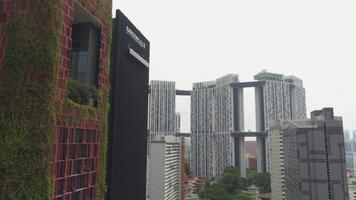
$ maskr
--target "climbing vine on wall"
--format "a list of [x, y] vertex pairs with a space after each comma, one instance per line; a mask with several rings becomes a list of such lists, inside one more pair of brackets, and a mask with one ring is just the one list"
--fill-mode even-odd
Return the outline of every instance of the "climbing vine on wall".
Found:
[[[99, 141], [100, 141], [99, 155], [100, 159], [99, 168], [100, 168], [97, 175], [96, 199], [100, 200], [103, 199], [107, 190], [106, 173], [107, 150], [108, 150], [107, 144], [108, 122], [108, 114], [110, 106], [109, 102], [109, 98], [110, 86], [108, 82], [98, 89], [98, 96], [99, 102], [98, 109], [94, 109], [87, 106], [83, 106], [75, 103], [75, 102], [68, 101], [69, 105], [73, 107], [80, 107], [84, 110], [87, 110], [85, 116], [89, 116], [89, 119], [97, 118], [100, 124], [101, 132]], [[93, 2], [89, 0], [81, 0], [81, 2], [84, 6], [88, 6], [92, 8], [102, 19], [107, 40], [108, 49], [107, 50], [108, 54], [106, 58], [108, 62], [104, 67], [104, 73], [103, 75], [109, 78], [110, 70], [110, 60], [111, 38], [112, 24], [111, 5], [109, 8], [105, 8], [105, 4], [104, 1], [107, 1], [106, 4], [110, 5], [112, 4], [111, 0], [97, 0]]]
[[[59, 62], [59, 32], [60, 18], [55, 11], [57, 0], [35, 1], [27, 11], [13, 12], [6, 29], [6, 41], [4, 67], [0, 79], [0, 162], [0, 177], [3, 181], [3, 194], [0, 198], [8, 200], [35, 199], [50, 199], [53, 192], [52, 173], [52, 165], [53, 155], [52, 150], [55, 116], [53, 102], [54, 90]], [[15, 10], [24, 2], [13, 0], [13, 6]]]

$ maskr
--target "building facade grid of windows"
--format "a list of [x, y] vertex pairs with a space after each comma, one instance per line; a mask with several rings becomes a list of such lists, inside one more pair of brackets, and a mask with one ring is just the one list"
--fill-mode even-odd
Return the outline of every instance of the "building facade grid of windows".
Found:
[[325, 108], [320, 111], [314, 111], [310, 120], [294, 121], [282, 121], [284, 161], [284, 175], [286, 199], [291, 200], [336, 200], [348, 198], [348, 189], [346, 173], [346, 167], [345, 152], [342, 120], [334, 117], [332, 108]]
[[[259, 124], [257, 123], [257, 129], [261, 129], [268, 130], [271, 123], [275, 120], [281, 120], [285, 119], [294, 120], [299, 120], [306, 119], [306, 103], [305, 91], [302, 80], [294, 76], [285, 76], [281, 74], [271, 73], [264, 70], [254, 76], [254, 79], [260, 81], [265, 81], [265, 85], [263, 87], [263, 91], [262, 100], [257, 100], [257, 102], [262, 101], [263, 103], [263, 109], [264, 115], [263, 124]], [[270, 144], [271, 142], [269, 137], [265, 138], [257, 138], [257, 144], [263, 143], [266, 145], [257, 145], [258, 149], [257, 160], [263, 160], [259, 157], [265, 156], [266, 163], [265, 165], [266, 169], [260, 169], [265, 166], [258, 165], [258, 171], [262, 171], [266, 170], [267, 172], [271, 172], [271, 157], [270, 159], [271, 148]], [[259, 149], [264, 147], [266, 149]], [[262, 155], [264, 151], [265, 155]], [[274, 147], [279, 149], [279, 147]]]
[[149, 190], [147, 199], [158, 200], [175, 200], [180, 199], [181, 191], [181, 183], [180, 176], [181, 178], [180, 153], [180, 141], [178, 137], [170, 136], [157, 135], [152, 138], [149, 146], [150, 158], [149, 165], [150, 163], [149, 172], [149, 184], [148, 186]]
[[191, 157], [191, 169], [193, 176], [208, 178], [219, 177], [227, 166], [234, 166], [235, 162], [234, 151], [235, 151], [234, 140], [230, 133], [234, 130], [233, 94], [233, 90], [229, 84], [238, 82], [238, 75], [231, 74], [218, 79], [215, 81], [202, 82], [193, 84], [193, 90], [191, 94], [191, 129], [192, 135], [191, 142], [192, 146]]
[[149, 118], [148, 127], [151, 135], [174, 135], [177, 131], [176, 120], [175, 103], [176, 95], [175, 82], [169, 81], [164, 81], [152, 80], [150, 83], [149, 106]]

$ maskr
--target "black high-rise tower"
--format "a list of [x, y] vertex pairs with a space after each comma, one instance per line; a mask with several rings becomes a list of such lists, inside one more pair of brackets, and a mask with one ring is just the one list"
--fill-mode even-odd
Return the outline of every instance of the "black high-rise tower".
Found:
[[127, 199], [134, 200], [140, 200], [145, 199], [146, 189], [146, 168], [147, 146], [147, 117], [148, 95], [149, 63], [149, 42], [121, 11], [117, 10], [115, 19], [113, 19], [112, 46], [111, 81], [110, 124], [108, 166], [108, 187], [107, 200], [123, 200]]

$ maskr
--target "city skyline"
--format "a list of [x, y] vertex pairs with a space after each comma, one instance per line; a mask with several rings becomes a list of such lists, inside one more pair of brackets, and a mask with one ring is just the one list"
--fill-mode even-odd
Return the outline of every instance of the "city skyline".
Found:
[[[303, 81], [297, 77], [263, 71], [254, 76], [254, 82], [239, 82], [239, 76], [236, 74], [229, 74], [212, 81], [194, 83], [191, 93], [191, 169], [193, 176], [207, 178], [220, 177], [223, 171], [226, 166], [234, 166], [239, 168], [241, 176], [246, 176], [246, 168], [244, 148], [245, 144], [245, 137], [256, 137], [257, 145], [257, 172], [270, 172], [271, 166], [269, 150], [270, 146], [269, 137], [266, 137], [262, 134], [270, 128], [270, 123], [277, 119], [298, 120], [306, 120], [305, 97], [305, 90], [303, 86]], [[244, 90], [251, 87], [255, 89], [256, 97], [255, 101], [256, 131], [250, 131], [245, 129], [244, 108]]]
[[[356, 63], [352, 56], [356, 54], [356, 29], [351, 24], [356, 15], [353, 11], [354, 2], [347, 2], [301, 1], [291, 4], [275, 0], [266, 2], [253, 1], [241, 2], [225, 1], [221, 2], [211, 1], [193, 1], [165, 2], [161, 0], [155, 0], [147, 2], [123, 0], [119, 2], [114, 0], [113, 8], [119, 8], [126, 12], [140, 29], [150, 37], [153, 44], [151, 55], [151, 80], [168, 80], [176, 82], [176, 88], [183, 89], [192, 89], [192, 83], [211, 79], [230, 73], [239, 74], [241, 81], [250, 80], [254, 74], [264, 69], [277, 73], [292, 74], [303, 79], [307, 94], [307, 112], [323, 107], [331, 106], [335, 108], [335, 113], [344, 117], [344, 129], [356, 130], [356, 126], [353, 121], [356, 117], [352, 111], [356, 109], [356, 95], [345, 96], [353, 89], [352, 84], [348, 83], [353, 77], [352, 68]], [[182, 118], [182, 131], [189, 131], [189, 99], [183, 97], [177, 99], [177, 111], [181, 112]], [[252, 116], [246, 115], [246, 127], [254, 128]], [[247, 99], [254, 99], [252, 91], [246, 90]], [[252, 106], [247, 106], [246, 113], [253, 112]], [[183, 10], [184, 15], [178, 14]], [[216, 37], [216, 40], [208, 39]]]
[[288, 3], [280, 0], [260, 1], [197, 0], [192, 2], [187, 0], [169, 2], [162, 0], [140, 1], [116, 0], [49, 0], [42, 3], [37, 0], [20, 1], [0, 0], [0, 164], [0, 200], [37, 199], [60, 200], [105, 200], [127, 199], [138, 200], [193, 200], [204, 199], [233, 200], [238, 199], [253, 200], [348, 200], [356, 197], [356, 125], [353, 121], [356, 117], [356, 97], [353, 86], [356, 48], [356, 31], [352, 27], [356, 15], [353, 11], [351, 2], [308, 1], [304, 0]]

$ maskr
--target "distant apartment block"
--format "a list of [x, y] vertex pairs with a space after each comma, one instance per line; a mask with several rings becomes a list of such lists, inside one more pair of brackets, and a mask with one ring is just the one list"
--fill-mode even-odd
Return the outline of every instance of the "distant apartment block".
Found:
[[246, 164], [246, 169], [255, 170], [257, 170], [257, 161], [256, 157], [249, 154], [247, 154], [246, 157], [246, 162], [245, 160]]
[[176, 93], [175, 82], [170, 81], [166, 81], [152, 80], [150, 83], [149, 106], [149, 118], [148, 127], [151, 136], [158, 135], [173, 135], [177, 132], [176, 122], [175, 101], [176, 97]]
[[180, 153], [180, 139], [176, 137], [172, 136], [162, 136], [158, 135], [153, 137], [150, 143], [149, 148], [150, 155], [149, 168], [149, 190], [148, 199], [153, 200], [176, 200], [180, 199], [181, 191], [181, 179], [180, 181], [181, 174], [181, 170], [180, 161], [181, 157]]
[[180, 192], [181, 192], [180, 196], [180, 200], [184, 200], [185, 193], [186, 181], [187, 177], [186, 179], [185, 162], [185, 138], [183, 137], [179, 137], [180, 143], [180, 161], [179, 165], [180, 169], [180, 185], [181, 189]]
[[256, 156], [256, 150], [257, 146], [256, 141], [245, 141], [245, 149], [246, 153], [252, 156]]
[[283, 131], [281, 122], [278, 120], [276, 120], [271, 122], [269, 130], [270, 151], [271, 167], [270, 174], [271, 172], [271, 181], [272, 195], [272, 199], [279, 200], [286, 200], [285, 193], [285, 186], [284, 171], [284, 167], [283, 140]]
[[[245, 157], [245, 136], [255, 136], [257, 141], [256, 155], [257, 169], [260, 172], [269, 172], [271, 167], [270, 160], [270, 142], [267, 133], [271, 121], [278, 119], [306, 119], [305, 90], [301, 79], [293, 76], [285, 76], [281, 74], [270, 73], [266, 71], [262, 71], [253, 78], [257, 81], [251, 82], [239, 82], [238, 75], [228, 75], [213, 81], [194, 83], [191, 95], [191, 127], [192, 137], [191, 169], [194, 176], [209, 178], [219, 176], [226, 166], [235, 166], [240, 168], [242, 177], [245, 175], [246, 162]], [[255, 88], [256, 128], [256, 132], [246, 132], [244, 129], [244, 88], [251, 87]]]
[[347, 170], [351, 172], [355, 175], [356, 167], [356, 138], [355, 131], [353, 131], [352, 135], [351, 132], [349, 130], [345, 130], [344, 132], [345, 142], [345, 148], [346, 160], [346, 164]]
[[256, 145], [256, 141], [245, 141], [245, 149], [246, 169], [250, 169], [257, 170], [257, 165], [256, 150], [257, 146]]
[[349, 130], [344, 130], [344, 140], [347, 141], [351, 141], [352, 139], [352, 135], [351, 135]]
[[[149, 105], [149, 117], [148, 128], [150, 132], [149, 143], [148, 161], [149, 165], [146, 169], [150, 172], [148, 175], [148, 182], [147, 186], [149, 190], [147, 198], [152, 200], [161, 199], [163, 194], [157, 191], [157, 185], [161, 184], [166, 185], [163, 189], [164, 193], [163, 199], [184, 199], [184, 190], [185, 170], [185, 141], [184, 137], [177, 138], [173, 136], [180, 132], [180, 113], [176, 112], [176, 93], [175, 82], [167, 81], [154, 80], [150, 82]], [[163, 148], [163, 146], [169, 148], [166, 152], [166, 161], [158, 160], [159, 153], [164, 153], [158, 151], [157, 148]], [[160, 172], [156, 170], [161, 170], [159, 163], [160, 161], [162, 166], [165, 161], [166, 163], [165, 168], [166, 172], [165, 176], [161, 176], [164, 171]], [[174, 164], [176, 168], [172, 169], [172, 160], [175, 155], [171, 155], [171, 153], [178, 153], [178, 157]], [[172, 173], [180, 175], [177, 177], [171, 177]], [[157, 180], [160, 176], [162, 180]], [[178, 183], [179, 188], [175, 188]]]
[[181, 131], [181, 116], [179, 112], [176, 112], [175, 117], [176, 133], [180, 133]]
[[[256, 88], [256, 108], [257, 116], [262, 116], [262, 118], [257, 117], [256, 124], [258, 130], [268, 130], [271, 122], [274, 120], [283, 119], [295, 120], [306, 119], [306, 102], [305, 91], [302, 80], [294, 76], [285, 76], [281, 74], [271, 73], [264, 70], [253, 77], [254, 79], [260, 81], [264, 81], [265, 83], [262, 89], [260, 88]], [[258, 160], [265, 160], [267, 163], [258, 162], [258, 167], [259, 171], [265, 171], [269, 172], [271, 167], [270, 158], [270, 153], [269, 138], [261, 138], [256, 138], [257, 142], [257, 152]], [[263, 111], [263, 114], [259, 113]], [[264, 156], [266, 158], [260, 158]]]
[[238, 75], [228, 75], [214, 81], [202, 82], [193, 84], [193, 90], [191, 94], [191, 130], [192, 134], [191, 139], [192, 148], [191, 155], [191, 169], [193, 176], [207, 178], [211, 178], [216, 176], [220, 176], [222, 172], [226, 167], [235, 165], [234, 156], [234, 140], [230, 134], [233, 129], [234, 131], [233, 110], [233, 90], [229, 84], [231, 83], [238, 82]]
[[270, 121], [277, 119], [306, 119], [306, 112], [305, 91], [302, 80], [294, 76], [285, 76], [281, 74], [271, 73], [264, 70], [253, 77], [255, 80], [264, 81], [266, 82], [263, 89], [263, 98], [264, 102], [263, 104], [265, 113], [264, 126], [269, 127]]
[[[279, 162], [280, 168], [272, 166], [272, 183], [272, 193], [273, 199], [302, 200], [339, 200], [348, 198], [348, 190], [346, 174], [346, 163], [342, 119], [334, 116], [332, 108], [325, 108], [321, 110], [313, 111], [309, 120], [285, 120], [270, 129], [276, 136], [275, 141], [282, 141], [283, 153], [282, 151], [279, 158], [272, 155], [272, 163]], [[274, 196], [279, 189], [282, 188], [282, 194], [278, 197]], [[276, 176], [278, 169], [280, 173], [276, 180]], [[279, 132], [282, 137], [277, 139]], [[279, 185], [274, 181], [279, 180]]]

